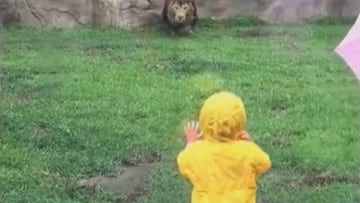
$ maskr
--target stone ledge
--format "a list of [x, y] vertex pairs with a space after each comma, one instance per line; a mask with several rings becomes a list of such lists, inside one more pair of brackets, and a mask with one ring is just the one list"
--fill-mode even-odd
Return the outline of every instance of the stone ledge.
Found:
[[[161, 22], [160, 13], [163, 0], [58, 0], [0, 0], [1, 13], [3, 18], [3, 22], [5, 26], [12, 25], [42, 28], [71, 28], [81, 26], [101, 26], [142, 27], [155, 24]], [[234, 16], [254, 14], [263, 20], [271, 22], [299, 22], [305, 19], [317, 17], [331, 16], [354, 17], [360, 13], [360, 0], [354, 0], [268, 0], [197, 0], [200, 18], [206, 18], [210, 17], [221, 18], [226, 18]]]

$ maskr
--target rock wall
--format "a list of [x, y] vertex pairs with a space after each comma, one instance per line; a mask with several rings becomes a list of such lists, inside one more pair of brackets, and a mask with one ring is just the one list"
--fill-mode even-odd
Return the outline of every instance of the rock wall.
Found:
[[[161, 22], [160, 13], [163, 0], [0, 0], [0, 4], [2, 20], [5, 26], [10, 25], [26, 26], [42, 28], [70, 28], [78, 26], [95, 26], [110, 25], [126, 27], [140, 27]], [[309, 18], [327, 16], [357, 16], [360, 12], [360, 0], [196, 0], [198, 6], [200, 18], [214, 17], [217, 18], [225, 18], [240, 15], [255, 15], [266, 21], [277, 22], [298, 22], [304, 19]]]

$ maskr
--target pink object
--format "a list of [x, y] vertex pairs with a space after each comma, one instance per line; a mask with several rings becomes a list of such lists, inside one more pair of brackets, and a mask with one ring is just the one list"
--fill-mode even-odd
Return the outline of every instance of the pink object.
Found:
[[360, 80], [360, 13], [355, 23], [347, 34], [343, 41], [339, 44], [335, 50], [335, 52], [343, 58], [350, 67], [355, 74], [358, 80]]

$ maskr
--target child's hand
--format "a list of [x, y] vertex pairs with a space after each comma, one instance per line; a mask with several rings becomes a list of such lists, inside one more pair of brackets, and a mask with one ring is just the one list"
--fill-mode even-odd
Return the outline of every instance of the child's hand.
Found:
[[189, 122], [185, 125], [184, 130], [184, 136], [186, 144], [192, 143], [193, 142], [197, 140], [201, 137], [200, 135], [199, 128], [199, 124], [196, 122]]
[[251, 141], [252, 139], [249, 134], [245, 131], [243, 131], [240, 137], [241, 140]]

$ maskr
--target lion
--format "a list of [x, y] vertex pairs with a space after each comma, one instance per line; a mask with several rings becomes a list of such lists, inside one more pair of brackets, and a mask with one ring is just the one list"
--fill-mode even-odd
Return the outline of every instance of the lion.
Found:
[[166, 24], [171, 30], [172, 35], [178, 34], [182, 35], [191, 34], [193, 33], [193, 29], [195, 26], [198, 20], [197, 12], [197, 8], [195, 2], [195, 0], [165, 0], [164, 5], [162, 11], [162, 16], [163, 20]]

